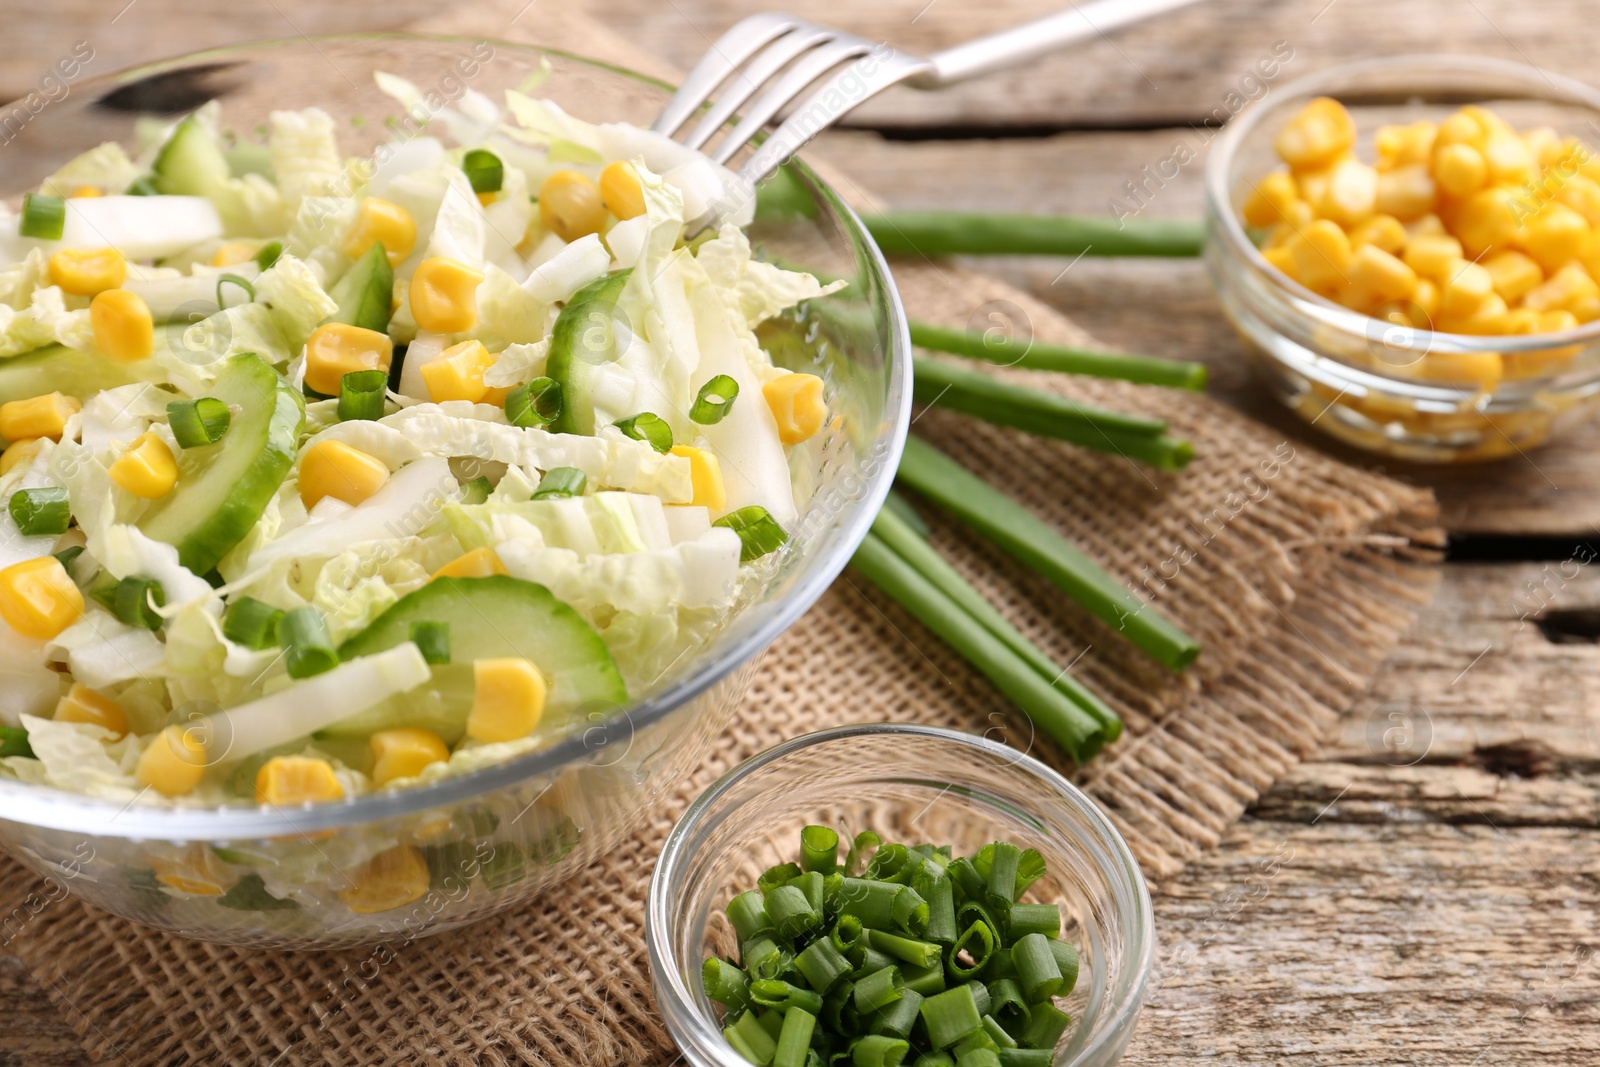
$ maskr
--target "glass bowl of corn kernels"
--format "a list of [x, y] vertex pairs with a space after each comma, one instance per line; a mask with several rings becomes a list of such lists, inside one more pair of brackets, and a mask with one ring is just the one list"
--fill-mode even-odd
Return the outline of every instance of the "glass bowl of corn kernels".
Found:
[[1262, 377], [1281, 400], [1316, 427], [1358, 447], [1417, 462], [1468, 462], [1524, 453], [1592, 414], [1600, 400], [1600, 153], [1600, 92], [1524, 64], [1472, 57], [1421, 55], [1369, 60], [1333, 68], [1285, 86], [1227, 127], [1206, 164], [1207, 267], [1223, 306]]

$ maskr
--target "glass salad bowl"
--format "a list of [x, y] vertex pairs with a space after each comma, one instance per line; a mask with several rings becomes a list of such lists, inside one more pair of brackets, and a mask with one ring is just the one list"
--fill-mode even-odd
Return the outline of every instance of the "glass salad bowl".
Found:
[[[1355, 155], [1369, 163], [1375, 158], [1374, 136], [1381, 126], [1440, 120], [1473, 103], [1495, 111], [1520, 132], [1544, 127], [1593, 147], [1600, 94], [1584, 84], [1522, 63], [1468, 56], [1411, 55], [1361, 61], [1324, 70], [1276, 90], [1261, 104], [1228, 125], [1209, 155], [1206, 172], [1207, 267], [1225, 313], [1240, 333], [1254, 366], [1274, 395], [1308, 422], [1349, 444], [1409, 461], [1466, 463], [1516, 455], [1591, 417], [1600, 401], [1600, 319], [1566, 330], [1506, 336], [1458, 334], [1370, 317], [1320, 296], [1271, 266], [1240, 214], [1254, 184], [1279, 165], [1273, 138], [1315, 96], [1343, 101], [1356, 123]], [[1560, 195], [1561, 175], [1554, 167], [1516, 193], [1532, 209]]]
[[[291, 810], [243, 803], [209, 807], [124, 804], [9, 779], [0, 780], [0, 849], [92, 904], [133, 920], [204, 941], [286, 948], [343, 947], [446, 931], [525, 902], [619, 845], [720, 736], [768, 645], [816, 600], [847, 562], [884, 498], [898, 460], [909, 413], [909, 343], [904, 316], [882, 257], [848, 206], [804, 165], [795, 161], [762, 187], [748, 236], [761, 257], [848, 283], [844, 289], [763, 326], [760, 339], [776, 365], [822, 376], [830, 419], [823, 432], [789, 454], [799, 514], [765, 576], [736, 615], [623, 709], [588, 712], [542, 748], [450, 778]], [[249, 170], [270, 111], [318, 106], [335, 116], [344, 155], [370, 154], [379, 144], [416, 138], [438, 112], [474, 91], [496, 100], [512, 87], [535, 92], [581, 119], [648, 126], [671, 94], [664, 84], [590, 59], [498, 41], [438, 36], [379, 34], [265, 43], [198, 53], [100, 79], [78, 81], [14, 133], [0, 161], [0, 190], [11, 203], [76, 155], [108, 140], [137, 147], [141, 122], [172, 119], [217, 98], [235, 169]], [[375, 86], [374, 72], [396, 73], [416, 84], [421, 96], [404, 109]], [[429, 887], [387, 899], [351, 887], [421, 880]]]

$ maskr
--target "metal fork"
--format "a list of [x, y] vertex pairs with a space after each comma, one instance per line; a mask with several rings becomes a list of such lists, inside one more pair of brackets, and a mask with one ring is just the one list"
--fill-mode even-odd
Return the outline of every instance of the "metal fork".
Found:
[[651, 128], [669, 136], [675, 135], [699, 109], [711, 105], [682, 143], [701, 149], [737, 114], [738, 122], [707, 154], [720, 163], [726, 163], [802, 93], [832, 71], [740, 167], [738, 174], [751, 183], [760, 181], [815, 136], [860, 103], [900, 82], [921, 89], [937, 89], [974, 76], [1019, 65], [1049, 52], [1196, 1], [1192, 0], [1094, 0], [1063, 11], [926, 57], [915, 57], [880, 43], [783, 14], [760, 14], [743, 19], [715, 42], [690, 73]]

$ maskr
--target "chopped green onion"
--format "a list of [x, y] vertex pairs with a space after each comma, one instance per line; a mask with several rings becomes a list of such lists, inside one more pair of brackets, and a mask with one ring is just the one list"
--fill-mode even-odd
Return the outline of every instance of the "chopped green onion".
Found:
[[135, 196], [150, 196], [161, 195], [161, 191], [153, 175], [148, 175], [141, 176], [130, 183], [124, 191], [124, 195]]
[[498, 156], [486, 149], [472, 149], [465, 154], [461, 165], [475, 193], [499, 192], [502, 188], [504, 168]]
[[1020, 1045], [1035, 1048], [1053, 1049], [1071, 1023], [1071, 1017], [1057, 1008], [1053, 1003], [1046, 1001], [1030, 1005], [1030, 1021], [1018, 1039]]
[[801, 833], [801, 854], [800, 865], [804, 871], [819, 871], [825, 874], [831, 873], [836, 869], [839, 841], [838, 832], [829, 827], [817, 825], [805, 826]]
[[953, 881], [943, 869], [930, 871], [931, 864], [925, 864], [913, 878], [912, 887], [928, 904], [928, 917], [924, 925], [923, 936], [928, 940], [943, 943], [952, 943], [958, 935], [955, 915]]
[[[971, 923], [952, 945], [946, 955], [947, 967], [952, 974], [960, 978], [971, 978], [982, 972], [996, 948], [997, 943], [993, 928], [990, 923], [981, 920]], [[970, 964], [961, 962], [963, 954], [970, 960]]]
[[957, 1067], [1000, 1067], [997, 1048], [993, 1047], [993, 1042], [989, 1040], [987, 1034], [980, 1031], [957, 1045], [952, 1051], [957, 1053]]
[[983, 1015], [983, 1028], [990, 1042], [1000, 1050], [1017, 1047], [1017, 1042], [1005, 1029], [993, 1015], [987, 1013]]
[[929, 915], [928, 903], [913, 889], [908, 886], [895, 896], [891, 906], [891, 913], [897, 927], [910, 933], [919, 934], [925, 931]]
[[773, 924], [766, 910], [763, 894], [755, 889], [735, 896], [727, 905], [725, 911], [740, 941], [744, 942], [773, 930]]
[[1014, 941], [1032, 933], [1039, 933], [1049, 938], [1054, 938], [1059, 934], [1061, 926], [1060, 905], [1048, 904], [1016, 903], [1010, 908], [1007, 925], [1008, 936]]
[[717, 1001], [733, 1012], [743, 1011], [750, 1003], [748, 976], [737, 966], [727, 960], [711, 957], [705, 960], [702, 969], [702, 983], [708, 997]]
[[894, 925], [893, 909], [895, 898], [906, 888], [895, 884], [848, 877], [844, 879], [841, 896], [841, 915], [856, 917], [864, 928], [888, 928]]
[[286, 613], [277, 626], [280, 645], [285, 649], [285, 664], [290, 677], [296, 679], [311, 677], [329, 670], [338, 665], [339, 659], [323, 616], [315, 607], [307, 605]]
[[460, 503], [464, 505], [478, 505], [486, 502], [494, 489], [486, 476], [479, 476], [461, 484], [462, 494]]
[[583, 495], [586, 488], [586, 475], [581, 469], [569, 467], [556, 467], [545, 472], [532, 496], [533, 500], [564, 498]]
[[921, 1006], [921, 1013], [930, 1044], [939, 1049], [950, 1047], [983, 1026], [970, 986], [962, 985], [925, 999]]
[[980, 1016], [988, 1015], [991, 1004], [991, 999], [986, 986], [981, 981], [971, 981], [966, 983], [973, 995], [974, 1003]]
[[435, 665], [450, 664], [451, 657], [450, 622], [444, 621], [423, 620], [412, 622], [409, 627], [409, 639], [417, 645], [427, 663]]
[[806, 872], [790, 880], [787, 884], [791, 887], [799, 889], [805, 896], [809, 906], [819, 917], [823, 915], [825, 908], [825, 876], [818, 872]]
[[991, 980], [987, 987], [990, 998], [990, 1014], [1012, 1033], [1020, 1032], [1027, 1026], [1030, 1016], [1029, 1003], [1023, 996], [1016, 980], [1011, 978]]
[[711, 425], [720, 422], [730, 410], [739, 393], [739, 384], [730, 375], [722, 374], [709, 379], [700, 389], [689, 413], [690, 420], [700, 425]]
[[795, 956], [795, 965], [812, 989], [825, 993], [852, 971], [850, 963], [827, 937], [816, 940]]
[[749, 983], [750, 998], [758, 1004], [785, 1012], [794, 1007], [815, 1014], [821, 1012], [823, 998], [820, 993], [793, 985], [780, 979], [760, 979]]
[[898, 966], [898, 962], [892, 957], [863, 943], [857, 950], [855, 954], [859, 962], [852, 974], [852, 979], [857, 982], [886, 968]]
[[1076, 947], [1069, 943], [1052, 938], [1047, 943], [1062, 977], [1062, 982], [1055, 995], [1060, 996], [1067, 996], [1075, 986], [1079, 970], [1079, 959]]
[[946, 872], [952, 879], [963, 899], [981, 898], [985, 890], [986, 880], [976, 869], [969, 857], [959, 857], [946, 866]]
[[1019, 861], [1017, 879], [1017, 893], [1020, 897], [1029, 887], [1046, 873], [1046, 865], [1043, 857], [1036, 849], [1028, 848], [1022, 850]]
[[906, 987], [899, 998], [872, 1014], [869, 1021], [870, 1032], [908, 1040], [919, 1017], [923, 995]]
[[277, 241], [269, 241], [260, 248], [254, 257], [255, 262], [262, 271], [269, 269], [273, 266], [281, 255], [283, 250], [281, 242]]
[[1051, 581], [1103, 622], [1121, 631], [1133, 643], [1170, 670], [1182, 671], [1201, 651], [1197, 642], [1111, 577], [1029, 511], [935, 448], [914, 437], [908, 439], [897, 477], [946, 508], [1039, 575]]
[[760, 935], [752, 941], [741, 944], [741, 960], [749, 974], [756, 978], [776, 978], [785, 967], [785, 953], [770, 936]]
[[1018, 940], [1011, 948], [1011, 956], [1017, 971], [1017, 981], [1024, 995], [1030, 1003], [1038, 1002], [1054, 995], [1061, 986], [1063, 979], [1047, 940], [1042, 934], [1032, 933]]
[[987, 847], [990, 851], [987, 876], [987, 889], [988, 899], [997, 905], [1003, 903], [1007, 908], [1015, 900], [1017, 893], [1017, 874], [1022, 850], [1007, 842], [996, 842]]
[[246, 294], [249, 301], [254, 301], [256, 294], [253, 284], [247, 279], [234, 273], [224, 273], [219, 276], [216, 285], [216, 301], [220, 309], [227, 307], [223, 295], [223, 285], [230, 284], [242, 289]]
[[36, 758], [28, 739], [28, 733], [25, 728], [0, 725], [0, 758], [17, 757]]
[[853, 1067], [900, 1067], [910, 1047], [906, 1040], [878, 1034], [870, 1034], [857, 1039], [850, 1048], [850, 1062]]
[[732, 1025], [723, 1030], [724, 1037], [744, 1058], [757, 1065], [770, 1064], [776, 1052], [777, 1043], [761, 1024], [754, 1012], [746, 1012]]
[[780, 547], [788, 541], [788, 535], [761, 505], [749, 505], [728, 514], [717, 520], [713, 525], [732, 529], [738, 534], [741, 544], [741, 562], [748, 562], [766, 555]]
[[791, 1005], [785, 1013], [771, 1067], [807, 1067], [812, 1039], [817, 1020], [817, 1013]]
[[1054, 1048], [1016, 1048], [1014, 1049], [1001, 1049], [998, 1055], [999, 1067], [1052, 1067], [1054, 1060]]
[[70, 574], [75, 562], [85, 552], [85, 545], [72, 545], [52, 554]]
[[903, 844], [893, 843], [882, 846], [874, 855], [862, 877], [882, 881], [897, 880], [896, 876], [904, 867], [910, 858], [910, 852]]
[[24, 195], [18, 233], [23, 237], [50, 240], [59, 240], [63, 237], [65, 217], [65, 202], [63, 198], [31, 193]]
[[625, 436], [647, 443], [658, 453], [667, 453], [673, 446], [673, 436], [670, 426], [656, 414], [646, 411], [621, 420], [614, 424]]
[[925, 967], [940, 959], [942, 955], [941, 946], [935, 943], [912, 939], [870, 928], [866, 933], [867, 942], [872, 947], [900, 961], [919, 967]]
[[[504, 407], [508, 421], [519, 428], [537, 428], [549, 425], [561, 416], [564, 404], [562, 386], [553, 379], [541, 376], [514, 388], [506, 396]], [[670, 449], [670, 429], [667, 429], [668, 447]]]
[[923, 996], [929, 996], [942, 991], [946, 988], [944, 965], [942, 959], [927, 967], [916, 967], [908, 964], [901, 968], [903, 980], [908, 991], [914, 991]]
[[757, 888], [764, 893], [779, 886], [786, 884], [803, 873], [798, 864], [791, 862], [785, 862], [768, 868], [758, 877]]
[[768, 891], [766, 895], [766, 909], [773, 922], [778, 937], [792, 940], [814, 928], [821, 923], [823, 916], [819, 911], [813, 909], [804, 892], [792, 885], [783, 885]]
[[1115, 219], [1110, 217], [946, 211], [898, 211], [863, 215], [862, 220], [883, 253], [931, 257], [962, 254], [1140, 256], [1194, 257], [1202, 253], [1204, 224], [1191, 219]]
[[912, 321], [909, 326], [912, 343], [920, 347], [1001, 365], [1099, 377], [1200, 391], [1206, 386], [1207, 372], [1204, 364], [1042, 343], [1030, 338], [1018, 340], [995, 331], [979, 332], [953, 329]]
[[140, 627], [153, 631], [160, 629], [163, 619], [156, 609], [165, 605], [164, 591], [159, 582], [149, 578], [130, 576], [119, 581], [114, 592], [112, 612], [118, 619], [129, 626]]
[[850, 914], [840, 914], [829, 935], [830, 942], [841, 954], [848, 955], [857, 950], [864, 936], [864, 927], [860, 918]]
[[167, 405], [168, 422], [178, 444], [185, 449], [214, 444], [226, 434], [231, 422], [231, 413], [226, 403], [214, 397], [203, 397], [192, 400], [172, 402]]
[[855, 1005], [858, 1012], [865, 1015], [875, 1012], [901, 997], [904, 988], [903, 980], [898, 966], [890, 964], [856, 981], [853, 993]]
[[258, 651], [273, 647], [278, 644], [277, 628], [285, 614], [283, 610], [248, 596], [241, 596], [231, 601], [223, 617], [222, 628], [224, 637], [247, 648]]
[[50, 486], [16, 490], [10, 498], [8, 505], [9, 512], [20, 532], [26, 536], [59, 536], [67, 531], [71, 521], [70, 504], [67, 489]]
[[910, 1067], [956, 1067], [956, 1061], [948, 1052], [940, 1050], [921, 1054]]
[[869, 860], [869, 854], [874, 853], [882, 844], [881, 838], [874, 831], [867, 830], [859, 832], [853, 840], [845, 862], [846, 874], [853, 874], [862, 871]]
[[379, 368], [345, 373], [340, 380], [337, 411], [340, 421], [374, 421], [383, 417], [388, 379], [387, 373]]

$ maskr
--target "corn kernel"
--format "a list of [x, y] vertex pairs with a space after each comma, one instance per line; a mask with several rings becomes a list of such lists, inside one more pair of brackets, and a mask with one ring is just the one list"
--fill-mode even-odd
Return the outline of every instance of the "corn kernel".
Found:
[[1353, 249], [1357, 249], [1363, 245], [1373, 245], [1392, 255], [1399, 255], [1406, 244], [1407, 236], [1403, 224], [1392, 215], [1379, 214], [1371, 217], [1349, 231], [1349, 237]]
[[1429, 213], [1406, 223], [1407, 235], [1412, 238], [1424, 236], [1449, 236], [1449, 232], [1440, 217], [1434, 213]]
[[105, 194], [98, 188], [93, 186], [83, 185], [75, 188], [70, 192], [69, 197], [74, 199], [102, 197]]
[[1576, 328], [1579, 323], [1574, 313], [1565, 309], [1554, 309], [1539, 313], [1537, 332], [1558, 332]]
[[[1263, 249], [1262, 255], [1271, 265], [1286, 275], [1298, 281], [1297, 270], [1293, 256], [1288, 247], [1280, 246]], [[4, 462], [4, 458], [0, 456], [0, 463]]]
[[58, 441], [63, 434], [67, 420], [81, 410], [81, 404], [76, 398], [56, 392], [21, 400], [9, 401], [0, 405], [0, 437], [13, 442], [31, 438], [47, 438]]
[[1472, 315], [1493, 293], [1492, 277], [1482, 265], [1462, 259], [1453, 261], [1449, 270], [1440, 278], [1441, 284], [1440, 315], [1445, 318], [1458, 319]]
[[48, 271], [51, 283], [71, 295], [92, 297], [104, 291], [120, 287], [126, 279], [126, 260], [115, 248], [89, 250], [81, 249], [63, 249], [52, 254], [48, 261]]
[[1568, 145], [1552, 127], [1544, 126], [1525, 131], [1523, 138], [1539, 169], [1546, 169], [1557, 163], [1565, 156], [1569, 149]]
[[670, 450], [670, 454], [689, 459], [693, 492], [692, 505], [705, 507], [714, 513], [720, 513], [726, 507], [726, 493], [718, 461], [715, 455], [705, 450], [686, 445], [677, 445]]
[[1288, 217], [1286, 213], [1290, 204], [1298, 201], [1298, 189], [1293, 176], [1288, 171], [1275, 171], [1268, 174], [1253, 186], [1241, 209], [1242, 216], [1248, 225], [1258, 227], [1268, 227], [1286, 221]]
[[1348, 227], [1361, 221], [1373, 213], [1376, 202], [1378, 175], [1375, 169], [1356, 159], [1348, 157], [1340, 160], [1327, 171], [1328, 180], [1319, 200], [1312, 200], [1312, 206], [1317, 214]]
[[1580, 346], [1568, 345], [1503, 354], [1503, 380], [1509, 381], [1524, 380], [1543, 377], [1561, 371], [1572, 362], [1580, 350]]
[[1354, 252], [1348, 272], [1351, 284], [1376, 302], [1392, 301], [1408, 298], [1415, 291], [1418, 281], [1416, 271], [1393, 255], [1372, 244], [1365, 244]]
[[179, 856], [151, 856], [150, 866], [160, 884], [183, 893], [200, 896], [217, 896], [224, 893], [228, 880], [228, 873], [209, 846], [201, 843], [190, 844]]
[[374, 495], [389, 480], [389, 467], [376, 457], [336, 440], [323, 440], [309, 447], [302, 456], [298, 485], [301, 500], [309, 510], [325, 497], [332, 497], [356, 506]]
[[202, 731], [171, 724], [154, 737], [141, 753], [135, 772], [136, 780], [142, 785], [153, 789], [165, 796], [172, 797], [189, 793], [199, 784], [207, 765], [205, 737]]
[[478, 322], [476, 292], [485, 275], [466, 264], [444, 257], [432, 257], [419, 264], [409, 284], [409, 297], [411, 309], [419, 329], [431, 332], [458, 333], [473, 329]]
[[1378, 173], [1374, 209], [1382, 214], [1391, 215], [1402, 221], [1417, 219], [1432, 211], [1437, 198], [1437, 187], [1433, 176], [1425, 164], [1415, 163]]
[[337, 893], [348, 908], [357, 914], [374, 914], [396, 909], [421, 898], [429, 889], [430, 875], [423, 854], [413, 845], [398, 845], [375, 856], [355, 872], [352, 886]]
[[1560, 203], [1550, 203], [1525, 220], [1515, 240], [1546, 272], [1553, 272], [1566, 263], [1585, 254], [1588, 250], [1591, 230], [1585, 219], [1574, 210]]
[[1483, 188], [1488, 179], [1488, 166], [1482, 154], [1472, 145], [1464, 143], [1451, 143], [1440, 147], [1436, 150], [1433, 168], [1434, 177], [1440, 189], [1453, 197], [1465, 197]]
[[1600, 185], [1590, 179], [1580, 174], [1564, 180], [1556, 193], [1556, 200], [1575, 211], [1592, 227], [1600, 224]]
[[1262, 248], [1272, 248], [1285, 246], [1293, 236], [1314, 221], [1315, 215], [1309, 204], [1302, 200], [1296, 200], [1286, 206], [1286, 220], [1274, 226]]
[[118, 361], [132, 362], [149, 358], [154, 350], [154, 326], [150, 309], [141, 297], [124, 289], [109, 289], [96, 295], [90, 304], [90, 318], [95, 345], [103, 354]]
[[462, 400], [478, 403], [485, 400], [489, 390], [483, 379], [485, 372], [495, 363], [495, 358], [479, 340], [468, 340], [447, 348], [435, 358], [422, 365], [421, 374], [430, 398], [435, 402]]
[[602, 170], [598, 185], [605, 207], [620, 220], [627, 220], [644, 214], [646, 210], [641, 183], [634, 168], [630, 163], [618, 161], [608, 165]]
[[270, 759], [258, 770], [255, 781], [256, 800], [258, 804], [280, 806], [296, 806], [339, 799], [345, 795], [344, 790], [334, 773], [332, 765], [325, 759], [296, 756], [278, 756]]
[[1569, 305], [1568, 312], [1573, 315], [1578, 323], [1587, 323], [1600, 318], [1600, 296], [1581, 296], [1574, 299]]
[[11, 628], [24, 636], [40, 640], [52, 639], [81, 618], [84, 608], [82, 593], [55, 556], [42, 556], [12, 564], [0, 571], [0, 616]]
[[79, 683], [74, 683], [66, 694], [57, 703], [53, 717], [54, 721], [91, 724], [102, 728], [113, 734], [115, 740], [127, 735], [128, 729], [125, 715], [121, 706], [109, 698]]
[[344, 374], [374, 369], [388, 371], [392, 362], [393, 342], [387, 334], [342, 323], [325, 323], [314, 330], [306, 342], [305, 383], [314, 391], [330, 396], [338, 396]]
[[1535, 159], [1522, 138], [1512, 133], [1500, 132], [1489, 136], [1484, 145], [1482, 154], [1487, 167], [1490, 184], [1521, 185], [1537, 177], [1538, 169]]
[[1563, 266], [1544, 281], [1527, 292], [1523, 298], [1523, 306], [1535, 311], [1570, 310], [1575, 303], [1588, 297], [1600, 295], [1600, 287], [1576, 261]]
[[416, 728], [398, 728], [375, 732], [368, 740], [375, 760], [371, 777], [374, 787], [380, 787], [397, 779], [417, 777], [429, 765], [449, 759], [449, 749], [437, 735], [428, 730]]
[[146, 499], [156, 499], [168, 493], [176, 482], [178, 472], [176, 462], [171, 450], [161, 438], [153, 433], [147, 432], [141, 436], [110, 465], [108, 473], [113, 483], [131, 494]]
[[1483, 261], [1483, 266], [1489, 271], [1496, 291], [1508, 302], [1515, 302], [1543, 281], [1544, 274], [1536, 262], [1524, 254], [1510, 250], [1493, 254]]
[[1510, 245], [1518, 233], [1519, 215], [1514, 201], [1517, 194], [1511, 190], [1488, 188], [1475, 193], [1453, 212], [1453, 232], [1463, 246], [1467, 256], [1477, 258], [1490, 251]]
[[1411, 297], [1411, 303], [1424, 315], [1428, 318], [1431, 326], [1432, 317], [1438, 313], [1441, 296], [1439, 288], [1436, 282], [1428, 278], [1419, 278], [1418, 284]]
[[1312, 100], [1279, 131], [1274, 143], [1278, 156], [1295, 169], [1312, 169], [1328, 165], [1353, 147], [1356, 137], [1355, 122], [1343, 105], [1329, 97], [1319, 97]]
[[501, 192], [495, 189], [494, 191], [485, 191], [476, 193], [476, 198], [482, 207], [486, 207], [498, 200]]
[[41, 451], [40, 438], [25, 438], [14, 442], [0, 454], [0, 477], [20, 464], [32, 464]]
[[1431, 352], [1412, 368], [1411, 373], [1415, 376], [1426, 380], [1444, 383], [1472, 385], [1483, 391], [1492, 390], [1503, 377], [1503, 362], [1500, 352], [1438, 352]]
[[763, 396], [777, 423], [780, 440], [785, 444], [796, 444], [809, 439], [820, 431], [827, 417], [822, 379], [814, 375], [790, 372], [763, 384]]
[[492, 548], [481, 547], [469, 551], [446, 564], [433, 573], [432, 578], [448, 577], [453, 578], [477, 578], [508, 574], [503, 563]]
[[255, 257], [259, 250], [257, 246], [247, 242], [232, 241], [222, 243], [209, 261], [212, 267], [225, 267], [239, 265], [250, 261]]
[[1526, 308], [1513, 308], [1508, 310], [1502, 321], [1504, 333], [1508, 335], [1525, 335], [1539, 332], [1539, 323], [1540, 313]]
[[476, 659], [473, 664], [475, 689], [473, 703], [466, 726], [467, 736], [486, 742], [510, 741], [529, 736], [538, 724], [545, 706], [546, 688], [544, 678], [529, 660], [522, 658]]
[[1417, 164], [1426, 164], [1430, 159], [1437, 128], [1432, 122], [1420, 120], [1405, 126], [1390, 125], [1379, 127], [1375, 135], [1375, 146], [1379, 169], [1384, 170]]
[[1499, 294], [1491, 292], [1469, 314], [1443, 317], [1438, 324], [1441, 331], [1475, 335], [1502, 334], [1506, 332], [1504, 319], [1509, 311], [1504, 300]]
[[599, 233], [605, 223], [606, 207], [601, 189], [588, 176], [572, 170], [562, 170], [552, 174], [542, 183], [538, 198], [539, 212], [542, 224], [564, 241], [570, 242], [590, 234]]
[[355, 221], [342, 246], [343, 251], [353, 259], [363, 256], [375, 242], [382, 242], [387, 257], [392, 265], [407, 259], [416, 243], [416, 224], [409, 212], [398, 204], [372, 197], [366, 197], [360, 203]]
[[1449, 116], [1440, 123], [1437, 129], [1435, 141], [1435, 151], [1442, 146], [1462, 144], [1478, 147], [1485, 140], [1485, 131], [1476, 118], [1464, 109]]
[[1422, 276], [1437, 279], [1444, 277], [1451, 270], [1454, 263], [1463, 257], [1463, 250], [1459, 241], [1450, 236], [1426, 236], [1415, 238], [1408, 243], [1402, 256], [1405, 263]]

